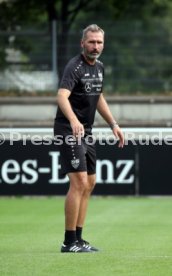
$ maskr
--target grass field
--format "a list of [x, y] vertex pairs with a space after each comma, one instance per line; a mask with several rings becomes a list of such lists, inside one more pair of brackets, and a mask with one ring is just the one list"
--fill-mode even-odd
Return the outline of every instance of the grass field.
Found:
[[95, 275], [106, 276], [116, 275], [121, 276], [125, 275], [138, 276], [172, 276], [172, 198], [162, 198], [102, 197], [93, 197], [90, 201], [86, 224], [84, 232], [84, 238], [89, 240], [94, 245], [101, 249], [100, 253], [84, 254], [61, 254], [59, 250], [63, 237], [64, 218], [63, 211], [64, 197], [57, 197], [33, 198], [0, 198], [0, 275], [11, 275], [22, 276], [33, 275], [62, 276], [73, 275], [80, 276]]

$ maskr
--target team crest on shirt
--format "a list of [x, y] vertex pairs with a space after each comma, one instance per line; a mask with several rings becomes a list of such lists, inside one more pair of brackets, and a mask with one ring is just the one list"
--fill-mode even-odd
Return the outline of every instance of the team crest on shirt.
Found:
[[100, 72], [98, 72], [98, 75], [101, 82], [103, 81], [103, 74]]
[[80, 160], [78, 159], [73, 159], [72, 161], [71, 159], [71, 164], [74, 169], [77, 169], [80, 163]]

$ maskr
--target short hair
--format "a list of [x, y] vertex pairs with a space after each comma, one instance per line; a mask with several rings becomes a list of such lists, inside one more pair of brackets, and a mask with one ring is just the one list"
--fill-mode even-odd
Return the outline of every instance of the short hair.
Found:
[[82, 39], [83, 40], [85, 40], [88, 32], [90, 31], [93, 32], [101, 32], [103, 35], [104, 37], [104, 33], [103, 29], [101, 29], [98, 25], [94, 24], [92, 24], [88, 26], [83, 30]]

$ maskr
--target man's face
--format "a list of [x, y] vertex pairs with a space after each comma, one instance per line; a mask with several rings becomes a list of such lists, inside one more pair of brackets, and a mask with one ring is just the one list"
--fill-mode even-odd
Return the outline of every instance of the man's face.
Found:
[[86, 34], [86, 39], [81, 41], [81, 47], [83, 48], [83, 52], [86, 58], [90, 60], [94, 60], [98, 58], [101, 54], [103, 50], [104, 46], [104, 37], [102, 33], [103, 32], [94, 32], [88, 31], [87, 36]]

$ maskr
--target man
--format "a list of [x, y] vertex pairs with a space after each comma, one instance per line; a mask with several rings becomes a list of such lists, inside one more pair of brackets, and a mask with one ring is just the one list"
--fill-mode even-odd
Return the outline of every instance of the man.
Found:
[[[65, 68], [58, 92], [57, 97], [58, 108], [54, 128], [55, 135], [62, 135], [64, 143], [59, 147], [61, 158], [62, 173], [68, 174], [70, 185], [66, 198], [65, 205], [65, 235], [64, 242], [61, 248], [61, 252], [74, 253], [90, 252], [99, 251], [82, 238], [82, 232], [86, 214], [88, 200], [96, 182], [96, 161], [95, 146], [91, 143], [86, 143], [86, 137], [91, 138], [91, 131], [94, 120], [96, 109], [110, 126], [114, 134], [119, 140], [119, 147], [123, 147], [124, 143], [124, 137], [122, 132], [112, 115], [102, 93], [104, 71], [102, 62], [97, 60], [104, 48], [104, 31], [94, 23], [83, 30], [83, 34], [81, 42], [82, 53], [70, 60]], [[69, 139], [66, 139], [67, 135]]]

